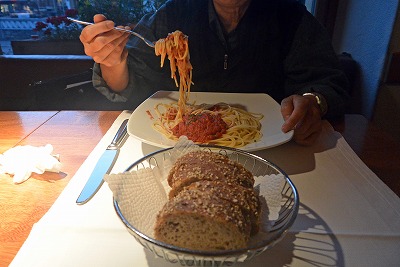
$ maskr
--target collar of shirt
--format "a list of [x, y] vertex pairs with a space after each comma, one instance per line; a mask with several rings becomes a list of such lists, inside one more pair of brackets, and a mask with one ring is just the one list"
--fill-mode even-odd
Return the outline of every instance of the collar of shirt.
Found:
[[236, 29], [230, 32], [231, 33], [226, 33], [221, 24], [217, 13], [214, 7], [213, 0], [209, 0], [208, 7], [209, 23], [210, 27], [215, 33], [218, 37], [222, 44], [223, 44], [227, 51], [231, 51], [232, 50], [237, 46], [238, 42], [238, 34]]

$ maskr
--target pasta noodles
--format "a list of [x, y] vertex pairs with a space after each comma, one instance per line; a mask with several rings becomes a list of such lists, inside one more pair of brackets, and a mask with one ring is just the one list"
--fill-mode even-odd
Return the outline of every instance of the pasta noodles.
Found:
[[[214, 144], [223, 146], [234, 147], [241, 147], [253, 142], [259, 141], [262, 137], [260, 120], [264, 117], [262, 114], [251, 113], [239, 108], [233, 107], [225, 103], [220, 103], [213, 105], [202, 104], [200, 105], [188, 104], [190, 91], [190, 87], [192, 83], [192, 67], [190, 60], [188, 41], [188, 37], [179, 31], [172, 32], [164, 39], [158, 40], [155, 45], [155, 54], [161, 57], [161, 67], [163, 67], [166, 56], [170, 62], [171, 76], [175, 81], [177, 87], [179, 87], [179, 97], [178, 101], [170, 104], [160, 103], [156, 105], [155, 110], [159, 118], [153, 124], [154, 129], [158, 131], [170, 139], [174, 140], [178, 140], [179, 136], [185, 135], [193, 142]], [[177, 70], [179, 75], [179, 86], [176, 74]]]
[[240, 108], [233, 107], [225, 103], [219, 103], [215, 105], [187, 105], [187, 109], [182, 119], [177, 119], [179, 106], [175, 102], [170, 104], [160, 103], [156, 105], [155, 110], [159, 118], [153, 123], [153, 127], [168, 138], [172, 140], [178, 140], [179, 136], [185, 135], [191, 140], [195, 142], [212, 144], [237, 148], [260, 140], [262, 136], [260, 122], [263, 117], [262, 114], [248, 112]]
[[[180, 107], [178, 117], [181, 117], [185, 110], [185, 105], [188, 99], [188, 96], [190, 92], [190, 87], [192, 83], [192, 66], [190, 62], [190, 58], [188, 42], [188, 37], [180, 31], [176, 31], [171, 33], [164, 39], [159, 39], [155, 44], [155, 53], [157, 56], [161, 56], [161, 66], [162, 68], [167, 55], [170, 62], [171, 76], [174, 80], [176, 85], [179, 89], [180, 95], [178, 103]], [[176, 74], [177, 70], [179, 75], [179, 86], [177, 79]]]

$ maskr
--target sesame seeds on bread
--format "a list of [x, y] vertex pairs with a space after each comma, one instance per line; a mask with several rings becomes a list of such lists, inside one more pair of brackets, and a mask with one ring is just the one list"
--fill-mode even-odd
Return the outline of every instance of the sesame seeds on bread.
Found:
[[254, 178], [252, 174], [240, 164], [231, 160], [226, 156], [209, 151], [195, 151], [187, 154], [178, 159], [171, 170], [168, 177], [168, 182], [172, 189], [170, 192], [170, 197], [175, 196], [183, 188], [188, 185], [199, 180], [220, 181], [233, 184], [237, 184], [249, 188], [253, 188], [254, 182]]
[[165, 205], [158, 216], [155, 231], [155, 236], [158, 240], [181, 247], [197, 250], [224, 250], [245, 248], [247, 244], [250, 234], [250, 222], [245, 220], [239, 206], [235, 205], [228, 201], [220, 199], [209, 192], [203, 192], [199, 190], [186, 190], [182, 191]]
[[259, 221], [261, 209], [261, 204], [258, 195], [253, 188], [246, 188], [236, 184], [225, 183], [220, 181], [212, 181], [200, 180], [202, 181], [195, 182], [186, 187], [185, 189], [194, 189], [199, 190], [203, 192], [209, 192], [219, 198], [230, 202], [235, 205], [238, 205], [246, 219], [250, 221], [251, 225], [251, 234], [257, 233], [259, 229]]
[[223, 155], [209, 151], [202, 151], [198, 150], [187, 154], [179, 158], [172, 167], [168, 176], [168, 182], [171, 187], [169, 199], [157, 216], [154, 232], [156, 239], [166, 243], [185, 248], [197, 250], [228, 250], [245, 248], [251, 236], [259, 231], [259, 220], [261, 207], [258, 194], [254, 189], [254, 178], [251, 172], [238, 163]]

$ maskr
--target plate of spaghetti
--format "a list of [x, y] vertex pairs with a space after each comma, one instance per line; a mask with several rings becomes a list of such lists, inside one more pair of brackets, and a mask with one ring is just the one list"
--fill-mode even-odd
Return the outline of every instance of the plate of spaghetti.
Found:
[[178, 102], [182, 96], [179, 91], [158, 91], [138, 106], [131, 115], [128, 124], [128, 133], [143, 142], [155, 146], [164, 148], [173, 146], [182, 134], [196, 143], [211, 144], [242, 149], [248, 151], [260, 150], [280, 145], [291, 140], [294, 132], [282, 133], [281, 128], [284, 121], [280, 112], [280, 106], [273, 98], [266, 94], [202, 92], [190, 92], [190, 96], [184, 104], [184, 109], [182, 113]]
[[283, 134], [280, 129], [283, 123], [279, 104], [266, 94], [209, 93], [191, 92], [190, 88], [192, 84], [192, 72], [193, 68], [190, 62], [189, 43], [189, 37], [178, 30], [159, 40], [155, 43], [155, 55], [160, 57], [160, 67], [164, 67], [165, 59], [169, 61], [171, 76], [179, 90], [178, 92], [159, 91], [143, 102], [132, 114], [128, 126], [128, 133], [145, 143], [165, 148], [173, 146], [182, 135], [196, 143], [238, 148], [250, 151], [263, 149], [281, 144], [291, 139], [293, 132]]

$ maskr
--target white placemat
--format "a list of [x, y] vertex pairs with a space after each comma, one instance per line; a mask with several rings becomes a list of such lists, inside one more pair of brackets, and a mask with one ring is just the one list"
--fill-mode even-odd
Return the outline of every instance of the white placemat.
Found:
[[[321, 136], [317, 143], [310, 147], [299, 146], [292, 142], [256, 153], [275, 163], [288, 173], [298, 189], [300, 197], [300, 210], [297, 220], [284, 239], [273, 248], [245, 263], [237, 266], [373, 266], [400, 266], [400, 199], [372, 172], [363, 163], [351, 149], [340, 134], [334, 132], [330, 124], [326, 122]], [[122, 121], [130, 116], [129, 112], [124, 112], [118, 118], [75, 175], [57, 200], [46, 214], [33, 228], [29, 236], [10, 266], [178, 266], [155, 257], [138, 243], [128, 232], [115, 214], [112, 201], [112, 194], [106, 183], [88, 204], [80, 206], [75, 203], [76, 199], [87, 180], [95, 164], [104, 150], [111, 141]], [[113, 173], [122, 172], [134, 161], [158, 148], [143, 144], [131, 137], [126, 142], [113, 169]]]

